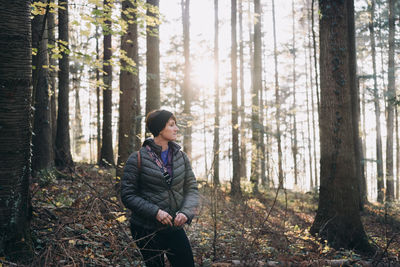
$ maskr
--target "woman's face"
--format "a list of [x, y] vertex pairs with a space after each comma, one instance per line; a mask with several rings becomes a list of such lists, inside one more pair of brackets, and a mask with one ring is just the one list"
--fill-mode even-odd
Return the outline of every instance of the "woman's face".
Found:
[[177, 133], [179, 129], [176, 124], [175, 120], [171, 118], [167, 123], [163, 130], [161, 131], [159, 135], [163, 138], [168, 141], [175, 141], [177, 138]]

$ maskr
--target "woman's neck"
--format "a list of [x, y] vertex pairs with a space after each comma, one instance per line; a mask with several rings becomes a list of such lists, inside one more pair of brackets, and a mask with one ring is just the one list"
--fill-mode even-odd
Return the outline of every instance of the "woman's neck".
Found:
[[162, 147], [162, 151], [164, 151], [168, 149], [168, 142], [167, 140], [163, 138], [159, 135], [160, 136], [156, 136], [154, 139], [155, 144], [156, 144]]

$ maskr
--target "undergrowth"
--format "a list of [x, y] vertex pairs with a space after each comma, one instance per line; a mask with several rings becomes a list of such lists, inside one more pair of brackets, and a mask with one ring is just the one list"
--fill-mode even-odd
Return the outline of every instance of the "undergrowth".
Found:
[[[186, 229], [192, 244], [196, 266], [311, 266], [372, 266], [378, 263], [394, 266], [400, 256], [400, 214], [398, 205], [384, 206], [368, 204], [362, 214], [365, 229], [373, 244], [380, 249], [373, 259], [366, 259], [352, 251], [337, 251], [308, 233], [313, 220], [317, 206], [315, 193], [303, 193], [272, 189], [263, 191], [255, 196], [245, 190], [240, 201], [235, 201], [229, 196], [227, 187], [212, 188], [208, 183], [199, 181], [201, 200], [199, 214]], [[43, 173], [45, 177], [32, 184], [32, 215], [31, 230], [34, 242], [35, 259], [30, 266], [144, 266], [129, 230], [129, 211], [122, 206], [115, 190], [116, 178], [112, 171], [91, 165], [80, 165], [70, 174], [57, 175], [63, 179], [55, 179], [54, 173]], [[14, 265], [4, 259], [0, 259], [0, 266]]]

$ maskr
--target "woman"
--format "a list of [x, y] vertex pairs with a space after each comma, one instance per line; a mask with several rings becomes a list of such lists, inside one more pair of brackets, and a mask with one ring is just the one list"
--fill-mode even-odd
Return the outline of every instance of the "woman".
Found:
[[173, 267], [187, 267], [194, 266], [193, 256], [190, 244], [183, 228], [183, 224], [190, 224], [195, 214], [198, 204], [198, 190], [196, 180], [187, 156], [175, 142], [178, 130], [175, 117], [171, 112], [164, 110], [157, 110], [149, 113], [146, 118], [146, 127], [155, 137], [146, 139], [141, 149], [130, 156], [125, 166], [121, 189], [121, 197], [124, 205], [132, 211], [131, 220], [131, 231], [134, 239], [139, 248], [147, 267], [164, 266], [164, 251]]

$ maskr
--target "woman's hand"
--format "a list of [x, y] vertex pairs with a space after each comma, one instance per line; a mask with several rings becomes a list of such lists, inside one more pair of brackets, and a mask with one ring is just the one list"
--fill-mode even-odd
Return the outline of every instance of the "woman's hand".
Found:
[[160, 209], [159, 209], [156, 216], [156, 219], [160, 222], [165, 225], [173, 226], [172, 221], [172, 216], [171, 216], [166, 212]]
[[187, 222], [188, 219], [185, 214], [181, 213], [178, 213], [175, 218], [174, 223], [175, 226], [179, 227], [183, 225]]

